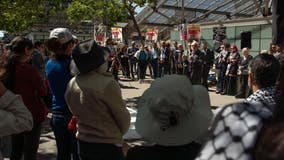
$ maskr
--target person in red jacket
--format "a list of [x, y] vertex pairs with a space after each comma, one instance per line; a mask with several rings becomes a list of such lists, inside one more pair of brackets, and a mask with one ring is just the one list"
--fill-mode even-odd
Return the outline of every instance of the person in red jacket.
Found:
[[47, 94], [47, 90], [40, 75], [38, 70], [34, 67], [27, 63], [30, 59], [33, 51], [33, 46], [32, 41], [22, 36], [18, 36], [13, 39], [9, 45], [9, 50], [5, 53], [1, 55], [0, 60], [0, 77], [5, 86], [10, 90], [16, 94], [21, 95], [25, 105], [29, 110], [32, 114], [34, 124], [32, 130], [28, 132], [23, 132], [12, 136], [12, 148], [11, 159], [16, 160], [21, 160], [24, 154], [24, 160], [36, 160], [36, 156], [39, 144], [40, 137], [42, 125], [42, 123], [45, 119], [48, 112], [46, 107], [42, 99], [43, 96]]

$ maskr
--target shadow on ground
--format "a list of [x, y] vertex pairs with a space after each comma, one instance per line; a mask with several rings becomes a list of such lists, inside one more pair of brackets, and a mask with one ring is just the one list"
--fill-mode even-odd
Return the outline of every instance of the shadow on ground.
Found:
[[211, 106], [211, 109], [215, 110], [221, 107], [219, 106]]
[[41, 160], [56, 160], [56, 158], [57, 154], [55, 153], [38, 153], [38, 159]]
[[143, 83], [151, 84], [153, 81], [152, 79], [145, 79], [144, 78]]
[[134, 86], [130, 83], [128, 84], [130, 85], [124, 85], [120, 83], [119, 84], [122, 89], [135, 89], [137, 90], [140, 89]]
[[128, 79], [120, 78], [119, 81], [126, 82], [133, 82], [133, 80], [132, 79]]

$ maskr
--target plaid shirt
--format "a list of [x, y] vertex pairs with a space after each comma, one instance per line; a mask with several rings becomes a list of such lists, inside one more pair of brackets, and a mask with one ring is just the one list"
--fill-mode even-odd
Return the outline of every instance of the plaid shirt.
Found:
[[261, 130], [263, 125], [263, 120], [271, 118], [273, 114], [272, 109], [274, 108], [270, 105], [276, 105], [275, 96], [275, 87], [268, 87], [266, 88], [260, 89], [247, 98], [246, 102], [241, 103], [237, 103], [225, 106], [216, 116], [211, 128], [211, 135], [209, 139], [205, 144], [199, 155], [196, 160], [251, 160], [253, 159], [252, 153], [258, 134]]

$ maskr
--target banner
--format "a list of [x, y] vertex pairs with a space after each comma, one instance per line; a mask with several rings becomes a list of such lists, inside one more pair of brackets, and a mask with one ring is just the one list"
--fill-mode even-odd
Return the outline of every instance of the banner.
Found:
[[122, 43], [123, 42], [122, 35], [122, 28], [111, 28], [112, 38], [113, 42]]
[[226, 42], [226, 27], [214, 27], [213, 30], [213, 43], [215, 46], [219, 46]]
[[94, 38], [97, 42], [104, 43], [105, 37], [106, 37], [107, 27], [102, 24], [98, 24], [100, 25], [95, 25], [94, 28]]
[[201, 36], [201, 30], [200, 25], [191, 24], [187, 26], [187, 38], [191, 40], [198, 40], [198, 42]]
[[158, 39], [158, 30], [156, 29], [147, 29], [146, 38], [146, 40], [153, 41], [157, 41]]
[[187, 40], [187, 33], [186, 24], [181, 24], [180, 27], [180, 37], [181, 35], [180, 39], [183, 40]]
[[97, 35], [95, 38], [96, 42], [102, 42], [103, 44], [104, 40], [104, 36], [100, 35]]

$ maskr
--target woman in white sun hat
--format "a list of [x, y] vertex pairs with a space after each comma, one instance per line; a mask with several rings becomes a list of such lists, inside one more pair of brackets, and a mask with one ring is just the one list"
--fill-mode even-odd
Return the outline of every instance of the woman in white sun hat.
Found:
[[139, 146], [131, 148], [128, 152], [127, 156], [127, 160], [158, 159], [188, 159], [186, 160], [194, 159], [198, 153], [201, 147], [200, 140], [203, 139], [207, 132], [213, 115], [210, 109], [210, 102], [207, 89], [200, 85], [192, 85], [190, 81], [186, 76], [176, 75], [169, 76], [166, 76], [153, 82], [149, 89], [144, 92], [138, 104], [138, 110], [136, 124], [135, 123], [137, 132], [149, 142], [154, 144], [150, 146]]

